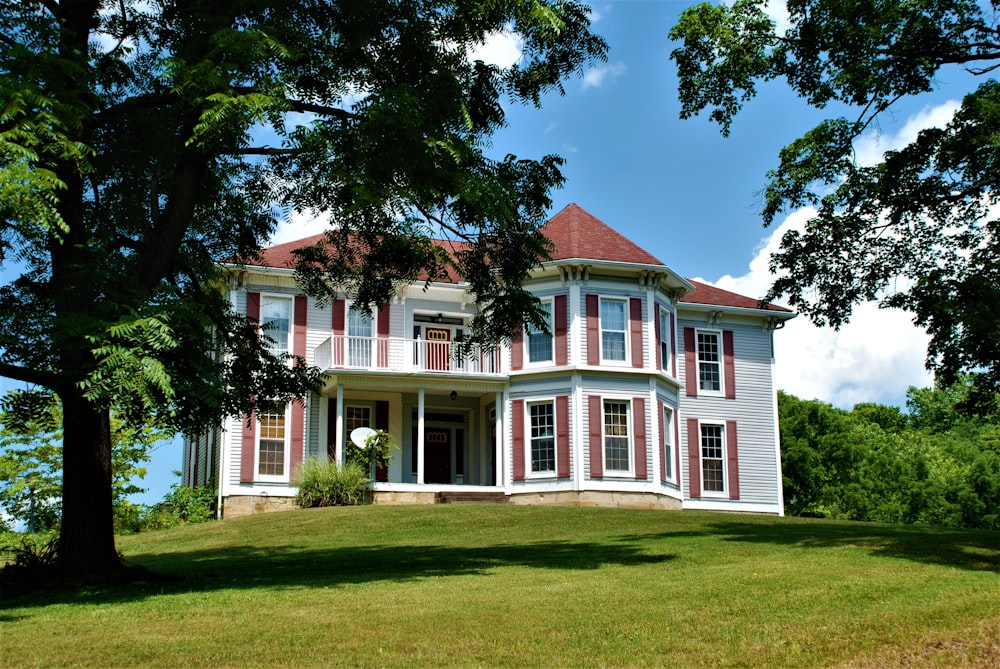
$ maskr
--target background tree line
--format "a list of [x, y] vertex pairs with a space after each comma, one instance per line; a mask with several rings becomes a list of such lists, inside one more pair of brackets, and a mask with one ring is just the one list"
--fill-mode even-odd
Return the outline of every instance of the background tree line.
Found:
[[1000, 412], [996, 404], [989, 413], [973, 416], [960, 411], [975, 383], [967, 376], [952, 385], [908, 390], [906, 414], [896, 407], [860, 402], [849, 412], [818, 400], [806, 400], [778, 391], [785, 511], [791, 515], [956, 527], [1000, 529]]

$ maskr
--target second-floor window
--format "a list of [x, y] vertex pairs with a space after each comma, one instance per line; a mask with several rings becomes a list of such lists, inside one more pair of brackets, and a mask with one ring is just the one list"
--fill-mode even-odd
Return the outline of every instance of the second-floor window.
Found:
[[545, 301], [540, 304], [541, 309], [545, 314], [544, 318], [548, 329], [548, 334], [529, 322], [527, 326], [528, 359], [529, 363], [551, 362], [553, 358], [553, 339], [551, 334], [553, 330], [552, 319], [552, 301]]
[[660, 339], [658, 343], [660, 351], [660, 361], [661, 369], [669, 372], [670, 368], [670, 336], [671, 332], [670, 325], [670, 315], [667, 310], [661, 308], [658, 313], [659, 321], [659, 335]]
[[270, 351], [276, 355], [289, 353], [289, 339], [292, 301], [290, 298], [263, 296], [261, 300], [260, 313], [260, 319], [263, 335], [270, 340]]
[[721, 392], [722, 388], [722, 356], [721, 333], [709, 331], [697, 331], [697, 352], [699, 387], [700, 391]]
[[626, 361], [627, 324], [626, 313], [626, 304], [624, 300], [608, 299], [600, 299], [601, 354], [602, 360], [615, 361]]

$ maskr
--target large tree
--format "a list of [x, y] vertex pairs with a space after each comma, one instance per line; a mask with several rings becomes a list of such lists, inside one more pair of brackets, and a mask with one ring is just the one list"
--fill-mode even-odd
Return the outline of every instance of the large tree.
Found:
[[[729, 5], [700, 4], [685, 11], [670, 37], [683, 42], [671, 54], [678, 67], [683, 119], [704, 111], [728, 133], [731, 121], [761, 82], [779, 79], [815, 108], [837, 103], [850, 111], [844, 117], [830, 118], [781, 150], [779, 166], [769, 174], [762, 214], [767, 225], [784, 211], [808, 205], [817, 212], [803, 229], [786, 232], [770, 268], [779, 275], [765, 301], [781, 295], [819, 324], [843, 325], [855, 304], [868, 299], [909, 310], [931, 336], [927, 362], [949, 384], [964, 370], [979, 372], [979, 397], [988, 399], [1000, 386], [1000, 224], [994, 211], [1000, 178], [1000, 84], [986, 76], [1000, 66], [1000, 25], [996, 2], [960, 0], [788, 0], [788, 29], [780, 33], [762, 1], [738, 0]], [[900, 150], [887, 152], [876, 166], [857, 163], [853, 142], [902, 100], [932, 91], [948, 66], [983, 76], [983, 82], [967, 95], [947, 127], [922, 130], [914, 142]]]
[[[314, 370], [271, 357], [253, 324], [233, 313], [218, 287], [240, 275], [219, 270], [219, 263], [251, 259], [283, 214], [304, 210], [326, 212], [336, 224], [327, 244], [304, 257], [307, 285], [348, 287], [368, 303], [386, 300], [396, 282], [415, 279], [422, 268], [435, 277], [450, 262], [458, 265], [483, 310], [473, 335], [486, 342], [507, 339], [514, 326], [539, 314], [519, 284], [548, 248], [538, 229], [544, 221], [551, 189], [561, 184], [560, 158], [492, 160], [486, 153], [492, 133], [505, 125], [505, 102], [539, 103], [540, 96], [606, 53], [606, 44], [589, 31], [589, 11], [578, 3], [549, 0], [476, 2], [424, 0], [22, 0], [0, 3], [0, 256], [17, 274], [0, 289], [0, 373], [57, 393], [64, 413], [61, 566], [72, 574], [98, 574], [119, 568], [112, 529], [109, 406], [128, 419], [192, 430], [263, 404], [301, 396], [318, 378]], [[511, 31], [521, 38], [522, 57], [510, 68], [487, 64], [470, 56], [490, 35]], [[436, 233], [466, 242], [457, 258], [444, 257], [426, 239]], [[365, 253], [360, 269], [349, 261]]]

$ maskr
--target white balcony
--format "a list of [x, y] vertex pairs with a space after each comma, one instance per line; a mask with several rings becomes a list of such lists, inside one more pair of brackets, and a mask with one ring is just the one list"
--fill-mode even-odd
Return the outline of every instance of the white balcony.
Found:
[[314, 350], [314, 364], [322, 370], [365, 370], [385, 372], [454, 374], [459, 375], [502, 376], [500, 350], [488, 351], [473, 346], [464, 356], [459, 356], [459, 342], [381, 337], [359, 337], [334, 334]]

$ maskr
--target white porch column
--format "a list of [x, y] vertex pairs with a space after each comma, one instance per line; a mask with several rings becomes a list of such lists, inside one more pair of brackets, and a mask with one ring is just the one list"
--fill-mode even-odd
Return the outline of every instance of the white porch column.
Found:
[[343, 384], [338, 384], [336, 390], [337, 394], [335, 427], [336, 431], [335, 440], [335, 459], [338, 464], [344, 464], [344, 390]]
[[425, 448], [425, 390], [421, 387], [418, 391], [417, 456], [417, 484], [424, 484]]
[[496, 392], [496, 425], [497, 443], [493, 446], [496, 450], [495, 464], [496, 470], [495, 480], [497, 486], [505, 486], [504, 473], [504, 454], [506, 450], [506, 415], [504, 399], [502, 392]]

